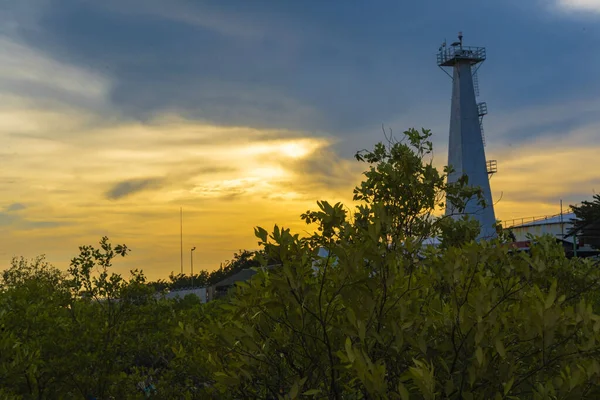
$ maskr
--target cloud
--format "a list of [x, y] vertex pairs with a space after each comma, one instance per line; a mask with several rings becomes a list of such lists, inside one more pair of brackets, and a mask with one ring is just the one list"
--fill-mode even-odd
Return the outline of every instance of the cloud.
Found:
[[8, 210], [8, 212], [0, 212], [0, 227], [9, 227], [13, 229], [23, 231], [39, 229], [46, 229], [59, 227], [69, 225], [69, 222], [62, 221], [42, 220], [30, 220], [18, 214], [14, 214], [14, 210]]
[[73, 66], [49, 57], [38, 50], [16, 39], [0, 35], [0, 87], [4, 97], [13, 97], [40, 104], [52, 102], [55, 108], [60, 105], [67, 105], [71, 107], [99, 107], [107, 98], [110, 91], [110, 84], [107, 77], [103, 76], [98, 72], [92, 72], [81, 67]]
[[14, 223], [14, 221], [18, 220], [18, 216], [15, 215], [11, 213], [1, 212], [0, 213], [0, 227], [5, 226], [9, 226]]
[[557, 0], [557, 5], [558, 3], [559, 8], [566, 10], [573, 11], [591, 12], [600, 13], [600, 0]]
[[[130, 116], [145, 120], [169, 111], [213, 125], [232, 126], [248, 126], [263, 129], [286, 129], [308, 132], [334, 132], [347, 134], [364, 129], [378, 129], [379, 123], [391, 120], [413, 103], [412, 93], [438, 89], [429, 79], [429, 72], [437, 73], [435, 63], [431, 62], [425, 70], [416, 62], [407, 63], [404, 55], [415, 50], [415, 59], [430, 60], [429, 49], [392, 39], [403, 33], [392, 31], [380, 37], [356, 34], [354, 28], [367, 11], [384, 26], [388, 17], [395, 14], [415, 22], [401, 11], [381, 13], [379, 9], [364, 10], [353, 7], [350, 13], [340, 14], [337, 6], [312, 4], [306, 8], [293, 5], [257, 4], [250, 7], [244, 2], [210, 4], [175, 0], [166, 5], [159, 1], [103, 2], [60, 0], [45, 7], [39, 30], [26, 35], [28, 44], [60, 58], [63, 62], [88, 68], [108, 77], [111, 84], [109, 98], [115, 108]], [[394, 19], [388, 26], [403, 27]], [[398, 73], [400, 63], [405, 71]]]
[[[392, 125], [400, 130], [408, 126], [431, 126], [433, 121], [446, 119], [450, 82], [436, 67], [433, 56], [439, 41], [454, 30], [447, 21], [484, 15], [495, 15], [482, 26], [471, 27], [467, 34], [475, 42], [475, 34], [489, 46], [491, 66], [482, 69], [483, 96], [488, 96], [490, 86], [503, 95], [497, 102], [511, 98], [507, 113], [536, 102], [557, 92], [563, 97], [578, 97], [583, 87], [593, 92], [598, 83], [593, 78], [599, 59], [588, 53], [586, 63], [566, 64], [538, 43], [550, 42], [561, 49], [577, 40], [582, 49], [595, 44], [591, 37], [580, 38], [537, 20], [540, 10], [524, 7], [515, 12], [515, 1], [457, 7], [440, 1], [434, 6], [388, 2], [363, 7], [349, 6], [340, 14], [338, 1], [326, 5], [310, 2], [301, 7], [293, 3], [263, 2], [249, 6], [245, 1], [217, 2], [194, 2], [174, 0], [166, 4], [158, 0], [102, 1], [49, 0], [40, 8], [37, 28], [20, 32], [26, 44], [71, 67], [77, 67], [103, 79], [108, 93], [103, 95], [114, 111], [131, 118], [148, 121], [158, 114], [170, 113], [211, 125], [252, 127], [267, 130], [287, 129], [317, 136], [324, 132], [351, 139], [338, 144], [347, 154], [355, 150], [351, 145], [379, 129], [381, 123], [408, 121], [408, 125]], [[514, 57], [525, 60], [517, 75], [513, 74]], [[355, 26], [370, 25], [368, 34], [358, 33]], [[512, 29], [496, 35], [509, 21]], [[577, 70], [567, 75], [561, 74], [566, 68]], [[509, 53], [513, 57], [494, 57]], [[412, 39], [398, 41], [399, 37]]]
[[[131, 260], [119, 264], [123, 271], [141, 265], [150, 276], [159, 277], [173, 260], [177, 260], [173, 269], [179, 270], [179, 207], [184, 208], [184, 233], [186, 242], [200, 244], [205, 248], [200, 267], [212, 268], [238, 248], [254, 248], [253, 227], [259, 225], [270, 227], [275, 221], [291, 226], [302, 226], [296, 218], [317, 198], [324, 198], [333, 189], [319, 179], [310, 179], [313, 170], [300, 168], [301, 160], [312, 157], [333, 144], [331, 138], [304, 134], [298, 131], [217, 126], [173, 115], [158, 116], [150, 121], [116, 120], [110, 126], [89, 124], [96, 116], [89, 110], [44, 110], [25, 102], [10, 106], [0, 103], [0, 115], [7, 115], [0, 123], [0, 138], [15, 155], [2, 162], [4, 180], [0, 181], [0, 200], [18, 199], [29, 207], [17, 215], [4, 210], [0, 216], [0, 224], [8, 229], [0, 231], [0, 238], [14, 253], [26, 256], [47, 252], [49, 259], [67, 263], [81, 244], [97, 242], [98, 237], [106, 235], [135, 249]], [[142, 196], [131, 195], [144, 191]]]
[[[64, 0], [34, 0], [25, 2], [6, 2], [0, 8], [0, 158], [2, 166], [0, 201], [7, 205], [18, 199], [27, 209], [0, 212], [0, 241], [15, 254], [30, 256], [46, 252], [63, 267], [82, 244], [94, 244], [104, 234], [135, 249], [130, 259], [118, 262], [119, 271], [141, 266], [153, 279], [180, 269], [179, 207], [184, 209], [184, 248], [199, 246], [199, 268], [212, 269], [240, 248], [256, 248], [252, 227], [284, 224], [302, 233], [306, 228], [297, 216], [321, 199], [351, 203], [352, 190], [365, 166], [351, 158], [355, 151], [384, 139], [380, 129], [382, 123], [398, 132], [412, 126], [434, 129], [437, 159], [444, 164], [451, 84], [435, 63], [435, 49], [443, 37], [453, 35], [456, 18], [486, 22], [464, 27], [469, 44], [486, 43], [491, 61], [480, 71], [483, 97], [490, 102], [490, 114], [485, 120], [488, 156], [498, 159], [500, 171], [492, 180], [500, 218], [556, 213], [558, 201], [584, 195], [595, 186], [596, 141], [600, 58], [589, 52], [596, 40], [563, 18], [549, 24], [531, 2], [473, 2], [468, 9], [446, 2], [387, 2], [339, 7], [340, 2], [205, 2], [145, 0], [120, 1]], [[539, 43], [551, 43], [569, 54], [560, 57]], [[586, 63], [572, 63], [578, 57]]]
[[6, 207], [6, 211], [9, 212], [13, 212], [23, 210], [27, 208], [26, 205], [25, 205], [21, 203], [13, 203]]
[[600, 127], [600, 123], [589, 123], [574, 130], [568, 130], [559, 135], [543, 135], [512, 147], [497, 148], [495, 154], [498, 161], [498, 174], [494, 175], [491, 181], [492, 190], [495, 200], [502, 199], [496, 206], [497, 213], [505, 218], [558, 214], [560, 199], [564, 200], [565, 205], [578, 203], [592, 196], [594, 190], [598, 191], [600, 183], [596, 172], [597, 155], [600, 150], [594, 140]]
[[106, 194], [106, 198], [113, 200], [117, 200], [145, 190], [151, 189], [158, 188], [162, 182], [162, 178], [146, 178], [144, 179], [137, 179], [120, 182], [114, 185]]
[[361, 171], [366, 167], [352, 159], [343, 158], [336, 154], [331, 145], [330, 146], [320, 148], [308, 157], [298, 160], [291, 165], [297, 176], [297, 181], [291, 182], [292, 185], [302, 189], [307, 194], [312, 194], [326, 188], [329, 194], [344, 192], [350, 194], [354, 185], [359, 181]]
[[23, 220], [22, 216], [19, 215], [18, 212], [27, 208], [24, 204], [20, 203], [12, 203], [5, 207], [4, 211], [0, 211], [0, 227], [5, 226], [10, 226], [17, 222], [22, 222]]
[[58, 221], [25, 221], [19, 225], [20, 230], [28, 230], [47, 229], [56, 228], [70, 225], [70, 222]]
[[240, 14], [228, 13], [207, 3], [197, 3], [183, 2], [175, 0], [167, 4], [159, 0], [132, 0], [126, 4], [120, 1], [106, 0], [101, 5], [106, 9], [126, 15], [138, 15], [143, 14], [158, 18], [172, 20], [178, 23], [182, 23], [212, 31], [221, 35], [242, 39], [262, 39], [266, 34], [266, 30], [263, 24], [258, 23]]

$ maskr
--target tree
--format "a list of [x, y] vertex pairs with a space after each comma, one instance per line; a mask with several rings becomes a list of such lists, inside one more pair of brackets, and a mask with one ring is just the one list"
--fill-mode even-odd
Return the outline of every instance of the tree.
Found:
[[583, 201], [580, 206], [571, 206], [576, 218], [573, 220], [573, 228], [569, 233], [569, 235], [575, 235], [583, 239], [584, 243], [591, 245], [593, 248], [600, 249], [600, 195], [596, 194], [593, 198], [593, 201]]
[[14, 259], [10, 268], [3, 272], [0, 281], [0, 364], [1, 398], [110, 398], [137, 398], [143, 394], [140, 383], [153, 381], [154, 388], [162, 398], [182, 398], [188, 387], [177, 385], [170, 362], [176, 358], [173, 349], [175, 327], [180, 321], [188, 322], [188, 317], [196, 319], [191, 308], [198, 305], [179, 304], [158, 298], [146, 284], [143, 275], [135, 270], [129, 280], [109, 271], [116, 255], [125, 256], [128, 250], [124, 245], [114, 246], [104, 237], [99, 248], [81, 246], [79, 255], [73, 259], [67, 275], [51, 266], [41, 257], [34, 260]]
[[14, 258], [9, 268], [3, 272], [0, 281], [0, 381], [2, 385], [1, 397], [6, 398], [24, 396], [28, 398], [41, 398], [54, 397], [59, 393], [69, 393], [63, 382], [67, 377], [64, 365], [69, 363], [64, 352], [63, 342], [56, 339], [63, 337], [68, 319], [67, 307], [69, 303], [69, 291], [64, 282], [64, 273], [49, 265], [43, 256], [29, 261], [23, 258]]
[[[541, 238], [533, 247], [530, 255], [514, 252], [500, 241], [475, 243], [476, 231], [470, 222], [435, 216], [435, 208], [443, 206], [441, 195], [458, 205], [477, 194], [477, 189], [469, 188], [466, 179], [453, 186], [446, 185], [444, 177], [423, 159], [431, 150], [427, 132], [406, 131], [407, 142], [395, 142], [388, 147], [381, 145], [357, 158], [370, 164], [365, 181], [355, 189], [355, 199], [361, 202], [351, 219], [343, 205], [318, 202], [320, 210], [302, 215], [307, 222], [317, 224], [317, 231], [307, 239], [277, 226], [269, 233], [261, 227], [255, 230], [266, 257], [277, 260], [281, 267], [261, 270], [250, 282], [241, 284], [201, 333], [189, 337], [207, 351], [215, 388], [225, 398], [295, 398], [301, 395], [332, 399], [417, 398], [493, 399], [498, 398], [598, 398], [600, 319], [594, 312], [600, 274], [591, 262], [565, 259], [564, 252], [551, 238]], [[445, 246], [423, 248], [423, 238], [440, 235]]]
[[71, 261], [67, 282], [72, 294], [69, 310], [73, 322], [70, 326], [69, 337], [78, 338], [70, 343], [68, 353], [74, 358], [70, 366], [79, 372], [72, 375], [72, 384], [85, 397], [106, 398], [110, 395], [122, 398], [130, 397], [134, 384], [126, 385], [133, 379], [141, 379], [150, 371], [166, 364], [171, 353], [165, 343], [169, 333], [162, 330], [169, 321], [168, 312], [159, 305], [153, 291], [146, 283], [144, 275], [138, 270], [131, 271], [130, 280], [110, 271], [114, 259], [118, 256], [125, 257], [129, 250], [125, 245], [112, 245], [107, 237], [103, 237], [98, 248], [91, 246], [80, 246], [80, 254]]
[[247, 269], [255, 268], [260, 266], [260, 252], [245, 250], [241, 250], [237, 253], [234, 253], [233, 259], [225, 262], [225, 266], [221, 265], [219, 269], [211, 272], [207, 280], [207, 284], [211, 285], [219, 282], [229, 277], [234, 275], [242, 270]]
[[147, 283], [156, 291], [160, 292], [167, 290], [187, 289], [193, 287], [206, 287], [217, 283], [237, 273], [242, 270], [254, 268], [260, 266], [260, 252], [245, 250], [239, 250], [239, 252], [234, 254], [232, 260], [226, 261], [224, 266], [222, 265], [216, 270], [209, 272], [203, 270], [193, 276], [181, 273], [176, 275], [172, 273], [169, 276], [169, 281], [161, 280]]
[[[259, 227], [255, 231], [261, 250], [254, 255], [241, 253], [218, 273], [228, 274], [258, 263], [254, 277], [234, 289], [227, 298], [201, 305], [197, 299], [165, 300], [137, 269], [127, 279], [110, 271], [115, 258], [128, 254], [126, 245], [114, 246], [104, 237], [98, 247], [82, 246], [65, 275], [40, 258], [30, 261], [15, 259], [0, 281], [0, 398], [31, 398], [152, 398], [217, 399], [240, 398], [286, 399], [299, 398], [360, 399], [594, 399], [600, 397], [600, 363], [599, 268], [587, 259], [568, 259], [553, 237], [537, 238], [529, 254], [516, 252], [502, 239], [477, 244], [478, 225], [468, 218], [456, 219], [436, 214], [446, 199], [462, 205], [477, 195], [478, 189], [469, 187], [466, 178], [453, 185], [446, 184], [447, 169], [442, 174], [431, 167], [429, 132], [410, 130], [403, 141], [376, 146], [374, 152], [360, 152], [358, 159], [369, 164], [363, 181], [353, 193], [358, 206], [353, 211], [338, 203], [318, 202], [318, 211], [308, 211], [300, 217], [317, 228], [306, 238], [276, 225], [271, 232]], [[427, 237], [440, 237], [440, 246], [423, 246]]]

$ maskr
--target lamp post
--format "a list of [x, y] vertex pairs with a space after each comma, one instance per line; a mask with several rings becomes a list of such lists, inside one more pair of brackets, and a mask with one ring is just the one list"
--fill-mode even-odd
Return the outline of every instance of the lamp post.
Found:
[[193, 252], [196, 248], [197, 247], [193, 247], [190, 252], [191, 258], [191, 280], [192, 288], [194, 287], [193, 280], [194, 280], [193, 265]]

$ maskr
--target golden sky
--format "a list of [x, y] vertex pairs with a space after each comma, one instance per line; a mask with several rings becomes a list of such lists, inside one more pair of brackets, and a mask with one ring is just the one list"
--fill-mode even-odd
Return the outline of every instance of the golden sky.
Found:
[[[23, 99], [3, 98], [0, 116], [0, 138], [6, 145], [2, 154], [2, 176], [0, 196], [4, 222], [0, 231], [1, 259], [5, 266], [14, 254], [29, 257], [44, 253], [56, 265], [65, 268], [81, 244], [95, 244], [105, 234], [115, 243], [126, 243], [132, 250], [129, 257], [116, 263], [115, 269], [124, 273], [131, 268], [142, 268], [151, 279], [158, 279], [180, 269], [179, 208], [184, 207], [184, 270], [190, 271], [189, 248], [196, 246], [194, 268], [212, 270], [238, 250], [258, 248], [252, 231], [255, 226], [270, 228], [276, 223], [301, 231], [307, 230], [298, 217], [301, 213], [315, 206], [317, 199], [349, 202], [353, 185], [357, 184], [363, 164], [335, 156], [336, 141], [330, 137], [303, 136], [302, 132], [269, 131], [240, 127], [217, 127], [167, 114], [147, 123], [106, 123], [75, 109], [41, 109], [29, 106]], [[491, 179], [497, 215], [501, 219], [554, 214], [558, 212], [561, 195], [573, 191], [595, 177], [598, 149], [594, 146], [569, 145], [593, 140], [593, 128], [574, 132], [563, 138], [520, 145], [517, 149], [493, 149], [501, 171]], [[99, 85], [94, 94], [104, 92]]]
[[[97, 115], [82, 108], [57, 104], [40, 104], [23, 96], [0, 96], [0, 139], [4, 145], [0, 155], [1, 164], [0, 199], [0, 258], [5, 266], [13, 256], [33, 257], [41, 253], [58, 266], [65, 268], [82, 244], [95, 244], [105, 234], [115, 243], [126, 243], [132, 250], [131, 255], [115, 264], [115, 269], [124, 272], [131, 268], [142, 268], [151, 279], [165, 278], [172, 271], [180, 270], [180, 207], [183, 207], [184, 269], [190, 271], [190, 247], [196, 246], [194, 269], [214, 269], [240, 249], [257, 249], [253, 228], [258, 225], [270, 228], [276, 223], [299, 230], [306, 230], [298, 217], [319, 199], [348, 199], [359, 170], [353, 161], [340, 158], [334, 154], [335, 139], [325, 134], [318, 137], [290, 131], [260, 130], [247, 127], [221, 127], [166, 114], [145, 122], [122, 122], [118, 116]], [[44, 82], [49, 72], [53, 77], [51, 84], [60, 92], [70, 92], [96, 103], [105, 102], [111, 84], [103, 77], [50, 60], [27, 48], [6, 41], [0, 43], [0, 80], [5, 84], [16, 81]]]
[[[194, 269], [213, 270], [240, 249], [257, 249], [254, 226], [270, 229], [277, 223], [300, 233], [308, 229], [300, 220], [300, 214], [315, 207], [316, 200], [342, 201], [349, 205], [354, 185], [358, 184], [363, 166], [353, 159], [351, 153], [383, 139], [379, 124], [360, 117], [361, 104], [377, 100], [380, 94], [363, 83], [363, 103], [352, 103], [353, 93], [323, 94], [325, 102], [338, 104], [331, 112], [331, 120], [347, 114], [356, 119], [358, 129], [345, 135], [340, 127], [319, 117], [318, 106], [280, 97], [267, 104], [265, 98], [276, 92], [251, 89], [242, 93], [246, 101], [261, 100], [265, 108], [293, 111], [288, 125], [269, 113], [271, 124], [247, 124], [231, 109], [218, 109], [220, 123], [189, 114], [176, 107], [161, 107], [145, 119], [129, 114], [127, 107], [119, 108], [114, 98], [127, 80], [117, 82], [114, 71], [76, 63], [35, 46], [13, 34], [19, 23], [0, 31], [0, 264], [6, 268], [13, 256], [34, 257], [41, 254], [63, 270], [82, 244], [96, 244], [104, 234], [114, 243], [125, 243], [133, 250], [126, 259], [116, 261], [115, 271], [124, 273], [133, 268], [142, 268], [150, 279], [164, 278], [180, 269], [180, 206], [183, 210], [184, 270], [190, 271], [190, 248], [195, 246]], [[499, 171], [491, 180], [497, 218], [505, 219], [558, 214], [562, 198], [567, 205], [591, 198], [600, 181], [597, 172], [600, 147], [597, 143], [600, 122], [592, 118], [575, 125], [564, 124], [573, 115], [600, 115], [600, 100], [565, 98], [557, 95], [554, 101], [537, 106], [518, 106], [491, 113], [485, 120], [488, 159], [497, 159]], [[429, 104], [407, 101], [408, 105], [383, 121], [397, 132], [414, 126], [434, 129], [436, 163], [441, 167], [446, 161], [447, 125], [451, 84], [441, 72], [426, 70], [427, 76], [436, 73], [436, 84], [447, 97], [430, 94], [436, 99]], [[243, 24], [223, 25], [211, 20], [230, 37], [247, 33]], [[365, 77], [394, 70], [390, 66], [374, 71], [366, 70]], [[501, 92], [503, 84], [489, 83], [487, 93]], [[330, 73], [345, 88], [345, 76], [331, 69]], [[216, 100], [225, 83], [210, 93]], [[249, 119], [261, 119], [253, 108]], [[290, 129], [269, 129], [269, 125], [286, 126]], [[316, 129], [316, 121], [332, 128]], [[519, 134], [530, 129], [536, 131], [531, 136]], [[292, 34], [285, 39], [300, 45]], [[251, 39], [262, 40], [262, 30]], [[231, 123], [223, 123], [231, 110]], [[33, 23], [39, 16], [34, 12], [29, 23]], [[295, 80], [296, 75], [285, 72], [285, 76]], [[169, 95], [159, 91], [156, 96]]]

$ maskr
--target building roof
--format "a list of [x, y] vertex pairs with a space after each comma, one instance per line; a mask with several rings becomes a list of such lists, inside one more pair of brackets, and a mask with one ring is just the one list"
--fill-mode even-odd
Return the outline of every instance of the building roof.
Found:
[[256, 274], [256, 271], [249, 269], [244, 269], [229, 277], [222, 280], [214, 285], [216, 287], [224, 287], [233, 285], [236, 282], [249, 280], [252, 276]]
[[563, 223], [571, 224], [573, 219], [575, 219], [575, 213], [565, 213], [565, 214], [547, 217], [537, 220], [519, 225], [512, 226], [512, 228], [528, 227], [544, 225], [559, 224], [561, 223], [561, 217]]

